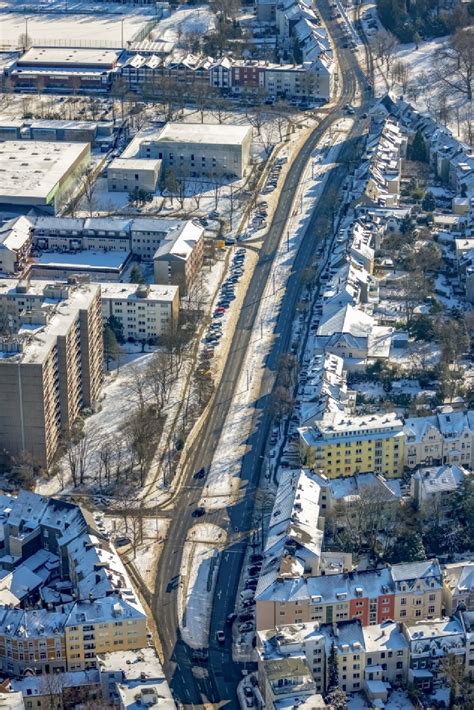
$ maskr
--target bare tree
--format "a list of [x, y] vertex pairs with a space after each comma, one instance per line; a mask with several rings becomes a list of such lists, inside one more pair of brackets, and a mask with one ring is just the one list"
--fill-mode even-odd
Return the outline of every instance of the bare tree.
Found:
[[435, 75], [449, 87], [454, 92], [466, 96], [469, 101], [472, 101], [473, 95], [474, 65], [474, 25], [458, 30], [447, 45], [443, 45], [436, 53], [435, 66]]
[[66, 462], [74, 486], [76, 487], [84, 483], [87, 470], [93, 448], [94, 437], [81, 425], [81, 422], [76, 422], [69, 430], [64, 437], [63, 440], [66, 452]]
[[32, 45], [31, 39], [29, 35], [26, 33], [22, 33], [18, 36], [18, 40], [17, 43], [18, 47], [22, 52], [26, 52]]
[[92, 167], [84, 167], [77, 175], [77, 179], [78, 187], [77, 191], [79, 196], [83, 196], [86, 203], [89, 214], [92, 218], [96, 200], [97, 182], [95, 173]]
[[145, 483], [146, 473], [151, 464], [156, 447], [157, 435], [157, 426], [156, 419], [152, 417], [148, 411], [143, 412], [138, 409], [130, 414], [122, 427], [122, 431], [128, 444], [129, 448], [133, 453], [138, 467], [139, 481], [141, 488]]

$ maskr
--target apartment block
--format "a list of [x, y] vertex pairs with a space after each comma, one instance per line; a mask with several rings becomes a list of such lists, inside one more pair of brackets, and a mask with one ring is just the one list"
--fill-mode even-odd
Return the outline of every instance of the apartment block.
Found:
[[410, 468], [415, 468], [421, 465], [428, 466], [447, 464], [455, 464], [466, 467], [472, 468], [474, 459], [474, 411], [453, 411], [451, 407], [446, 407], [432, 416], [408, 418], [404, 422], [405, 450], [405, 463]]
[[29, 220], [22, 215], [21, 217], [10, 220], [0, 227], [0, 272], [9, 276], [20, 274], [27, 266], [32, 244], [31, 240]]
[[178, 323], [179, 307], [179, 287], [175, 285], [162, 286], [158, 285], [139, 285], [119, 283], [101, 283], [102, 314], [105, 323], [111, 316], [121, 324], [124, 339], [131, 339], [139, 341], [155, 340]]
[[273, 628], [279, 625], [316, 621], [320, 623], [337, 623], [358, 619], [365, 626], [382, 623], [387, 620], [400, 621], [414, 621], [418, 619], [433, 619], [441, 616], [442, 608], [443, 586], [441, 571], [437, 560], [396, 565], [375, 570], [320, 576], [295, 575], [291, 577], [267, 575], [267, 565], [273, 562], [264, 560], [256, 594], [256, 629]]
[[442, 685], [446, 685], [447, 680], [443, 668], [443, 662], [448, 658], [452, 659], [453, 663], [459, 666], [460, 674], [464, 674], [466, 659], [466, 641], [463, 625], [459, 619], [455, 616], [417, 622], [413, 624], [403, 624], [403, 632], [409, 644], [410, 666], [407, 680], [418, 689], [429, 693]]
[[0, 399], [10, 404], [0, 412], [0, 444], [13, 456], [25, 451], [31, 455], [36, 463], [45, 467], [49, 466], [55, 454], [61, 434], [69, 429], [83, 408], [93, 406], [99, 395], [102, 379], [103, 352], [100, 286], [88, 284], [66, 284], [5, 280], [0, 283], [0, 309], [10, 324], [10, 334], [1, 339], [0, 380]]
[[446, 564], [443, 568], [443, 595], [446, 614], [450, 615], [454, 613], [459, 609], [464, 609], [470, 612], [474, 612], [474, 561], [470, 560], [465, 560], [449, 564]]
[[181, 297], [186, 295], [202, 266], [204, 255], [204, 232], [203, 228], [189, 221], [185, 228], [177, 233], [170, 232], [163, 240], [153, 256], [155, 282], [160, 284], [178, 285]]
[[356, 473], [373, 472], [382, 474], [388, 478], [402, 476], [404, 460], [404, 448], [403, 421], [394, 413], [379, 414], [360, 416], [348, 416], [344, 413], [337, 412], [328, 414], [319, 421], [314, 422], [312, 427], [300, 427], [300, 449], [303, 462], [312, 469], [321, 470], [330, 478], [345, 476], [351, 476]]
[[[359, 621], [347, 621], [335, 626], [327, 624], [309, 623], [279, 626], [275, 629], [260, 631], [257, 636], [257, 646], [260, 687], [270, 708], [276, 707], [275, 702], [280, 699], [282, 692], [297, 694], [315, 691], [321, 693], [327, 692], [332, 652], [334, 648], [338, 672], [339, 686], [347, 693], [364, 691], [371, 699], [376, 699], [382, 686], [386, 700], [387, 689], [386, 685], [399, 686], [407, 681], [409, 669], [409, 645], [399, 624], [390, 621], [364, 628]], [[275, 670], [280, 662], [287, 674], [287, 685], [275, 683]], [[303, 668], [306, 672], [306, 688], [295, 688], [296, 682], [301, 684]]]

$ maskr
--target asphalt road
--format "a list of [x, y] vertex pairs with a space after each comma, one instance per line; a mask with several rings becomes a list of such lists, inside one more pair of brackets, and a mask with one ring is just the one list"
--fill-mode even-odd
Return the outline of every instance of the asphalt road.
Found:
[[[295, 191], [312, 152], [327, 129], [341, 117], [341, 106], [354, 100], [357, 84], [363, 81], [363, 75], [350, 51], [341, 50], [339, 54], [342, 95], [337, 107], [325, 117], [306, 142], [288, 172], [273, 220], [260, 252], [258, 261], [242, 306], [233, 342], [213, 404], [201, 433], [190, 453], [186, 479], [187, 483], [177, 501], [167, 540], [160, 557], [152, 608], [165, 656], [165, 672], [175, 695], [180, 703], [191, 706], [210, 702], [237, 708], [236, 686], [241, 677], [242, 664], [232, 663], [230, 631], [225, 626], [225, 617], [233, 611], [246, 543], [242, 536], [229, 532], [229, 545], [223, 553], [217, 579], [211, 621], [208, 662], [203, 666], [204, 671], [198, 679], [192, 672], [191, 650], [180, 638], [177, 623], [177, 596], [181, 555], [188, 530], [195, 522], [191, 515], [201, 496], [204, 481], [194, 481], [192, 475], [200, 466], [210, 466], [230, 406], [238, 376], [242, 369], [252, 331], [256, 323], [259, 305], [289, 216]], [[335, 204], [352, 159], [356, 158], [358, 139], [362, 128], [358, 120], [341, 152], [338, 164], [331, 172], [295, 259], [293, 273], [288, 282], [277, 325], [277, 336], [267, 359], [267, 368], [274, 369], [280, 354], [289, 350], [291, 341], [291, 328], [302, 285], [301, 273], [312, 260], [319, 244], [330, 232]], [[241, 477], [246, 484], [247, 494], [237, 505], [207, 514], [208, 520], [230, 531], [244, 532], [250, 530], [254, 500], [253, 494], [258, 486], [262, 461], [272, 421], [268, 406], [268, 394], [263, 393], [257, 405], [256, 425], [249, 441], [248, 453], [244, 456]], [[215, 642], [214, 635], [217, 629], [225, 629], [228, 637], [223, 647]], [[326, 3], [320, 3], [318, 8], [325, 18], [330, 14]], [[363, 91], [363, 105], [359, 112], [366, 110]]]

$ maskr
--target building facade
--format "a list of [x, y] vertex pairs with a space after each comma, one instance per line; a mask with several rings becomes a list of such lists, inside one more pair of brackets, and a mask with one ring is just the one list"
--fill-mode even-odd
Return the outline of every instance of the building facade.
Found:
[[48, 468], [55, 454], [61, 434], [69, 430], [82, 409], [93, 406], [99, 396], [102, 379], [103, 351], [100, 287], [93, 285], [52, 284], [4, 281], [0, 290], [0, 308], [11, 322], [13, 334], [3, 338], [0, 347], [3, 355], [0, 361], [0, 398], [9, 404], [8, 410], [4, 408], [0, 413], [0, 443], [12, 456], [28, 451], [35, 463]]
[[155, 340], [177, 325], [179, 312], [179, 287], [175, 285], [164, 286], [152, 285], [142, 285], [107, 283], [101, 283], [102, 314], [105, 323], [112, 317], [122, 326], [122, 335], [125, 340], [131, 339], [141, 341]]

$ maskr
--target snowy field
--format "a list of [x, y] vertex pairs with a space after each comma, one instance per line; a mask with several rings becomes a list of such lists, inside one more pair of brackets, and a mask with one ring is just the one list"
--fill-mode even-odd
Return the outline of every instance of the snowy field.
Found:
[[[131, 40], [145, 25], [149, 21], [150, 17], [127, 6], [129, 10], [125, 16], [106, 15], [74, 14], [63, 15], [57, 14], [48, 14], [28, 15], [27, 32], [29, 38], [33, 45], [40, 44], [56, 44], [60, 45], [65, 41], [70, 47], [75, 43], [80, 47], [96, 46], [120, 48], [122, 40], [122, 22], [124, 43]], [[26, 26], [25, 15], [17, 13], [2, 13], [0, 17], [1, 31], [0, 45], [17, 46], [19, 36], [26, 33]]]
[[162, 41], [167, 41], [175, 43], [179, 46], [186, 47], [187, 35], [194, 34], [204, 35], [215, 27], [215, 16], [207, 5], [199, 7], [182, 7], [168, 17], [161, 20], [152, 33], [153, 40]]

